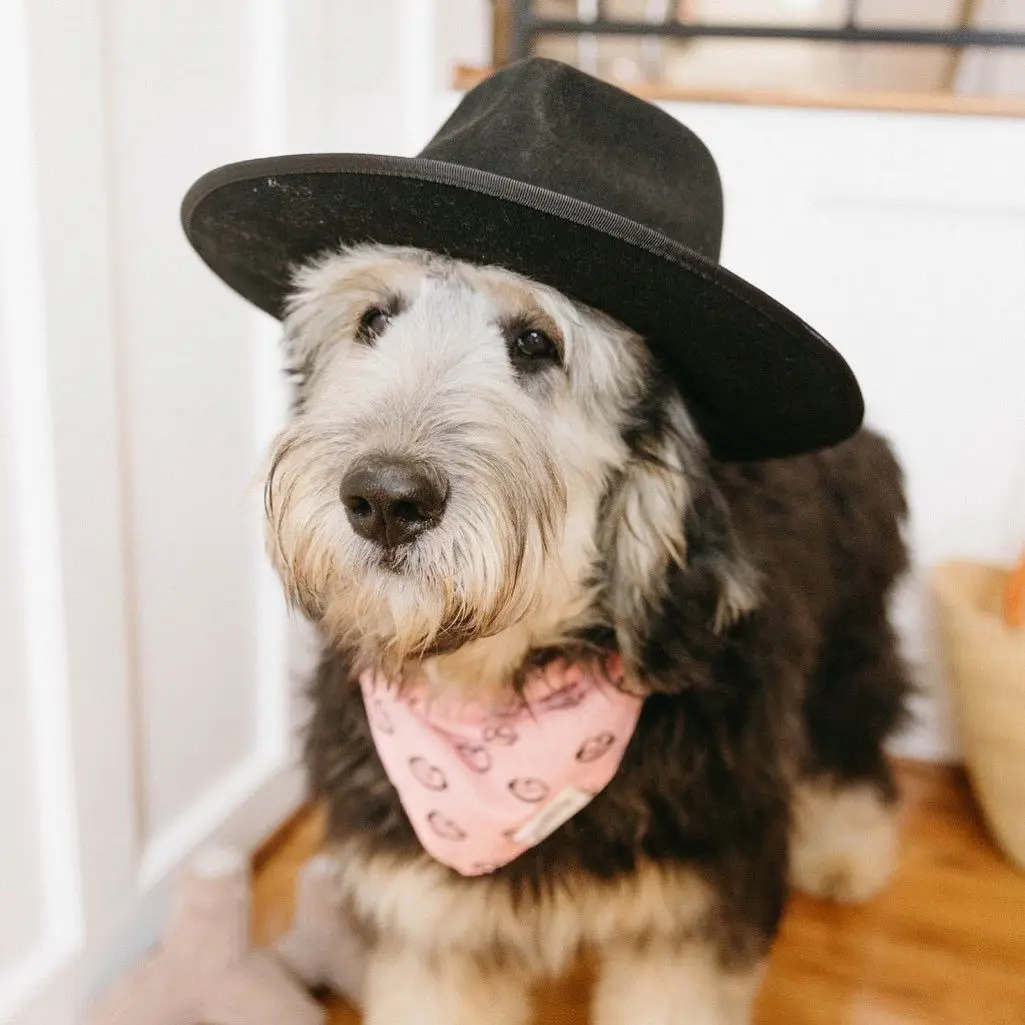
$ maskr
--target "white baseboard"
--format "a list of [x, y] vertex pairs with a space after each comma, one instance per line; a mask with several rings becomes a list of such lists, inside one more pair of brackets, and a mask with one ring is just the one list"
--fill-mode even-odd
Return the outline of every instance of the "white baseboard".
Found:
[[[144, 855], [139, 875], [139, 894], [128, 915], [96, 947], [104, 952], [100, 960], [84, 967], [80, 988], [82, 1007], [87, 1006], [123, 972], [129, 969], [158, 941], [178, 874], [198, 850], [209, 844], [225, 844], [251, 854], [266, 838], [300, 806], [304, 797], [304, 778], [298, 765], [288, 767], [261, 765], [254, 760], [243, 764], [153, 843]], [[39, 1017], [40, 1025], [50, 1025], [65, 1018]]]

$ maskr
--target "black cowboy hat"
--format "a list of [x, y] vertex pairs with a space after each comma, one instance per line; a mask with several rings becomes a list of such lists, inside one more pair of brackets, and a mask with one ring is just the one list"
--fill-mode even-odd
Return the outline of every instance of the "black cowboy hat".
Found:
[[504, 266], [609, 314], [644, 336], [665, 373], [677, 384], [713, 453], [724, 460], [790, 456], [841, 442], [860, 426], [864, 408], [857, 383], [847, 363], [821, 336], [793, 313], [718, 264], [722, 227], [722, 190], [715, 162], [700, 139], [671, 116], [634, 96], [559, 62], [530, 57], [501, 70], [467, 93], [449, 119], [416, 158], [358, 154], [287, 155], [232, 164], [207, 173], [191, 187], [181, 206], [185, 234], [207, 264], [232, 288], [264, 311], [281, 318], [294, 267], [332, 248], [370, 242], [422, 248], [467, 262]]

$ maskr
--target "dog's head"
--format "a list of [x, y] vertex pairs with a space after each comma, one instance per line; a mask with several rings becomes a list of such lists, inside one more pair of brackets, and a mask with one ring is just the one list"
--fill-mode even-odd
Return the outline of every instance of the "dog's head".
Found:
[[284, 325], [288, 362], [295, 384], [295, 416], [274, 446], [265, 490], [270, 550], [289, 597], [319, 626], [327, 641], [355, 652], [361, 664], [389, 665], [429, 657], [448, 659], [454, 676], [507, 678], [528, 652], [606, 629], [627, 660], [637, 662], [653, 623], [684, 575], [694, 606], [714, 630], [751, 602], [750, 572], [737, 551], [726, 510], [710, 479], [705, 451], [676, 389], [659, 373], [642, 339], [606, 316], [509, 271], [463, 264], [418, 251], [367, 247], [326, 257], [300, 271]]

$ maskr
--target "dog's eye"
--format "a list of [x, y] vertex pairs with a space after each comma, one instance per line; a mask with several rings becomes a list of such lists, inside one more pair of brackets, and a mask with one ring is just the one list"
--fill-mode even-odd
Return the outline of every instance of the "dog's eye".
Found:
[[358, 337], [365, 342], [371, 342], [382, 334], [386, 329], [391, 319], [391, 314], [378, 307], [371, 307], [364, 312], [359, 321]]
[[534, 329], [529, 329], [518, 335], [514, 341], [514, 355], [530, 361], [543, 360], [558, 360], [558, 349], [554, 341], [545, 332]]

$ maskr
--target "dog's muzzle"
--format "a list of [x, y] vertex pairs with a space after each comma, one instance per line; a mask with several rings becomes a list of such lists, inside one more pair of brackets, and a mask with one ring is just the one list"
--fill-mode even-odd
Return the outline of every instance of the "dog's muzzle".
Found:
[[375, 455], [360, 460], [346, 473], [341, 483], [340, 496], [352, 528], [360, 536], [387, 550], [412, 541], [441, 520], [448, 497], [448, 485], [443, 476], [430, 464], [401, 457]]

